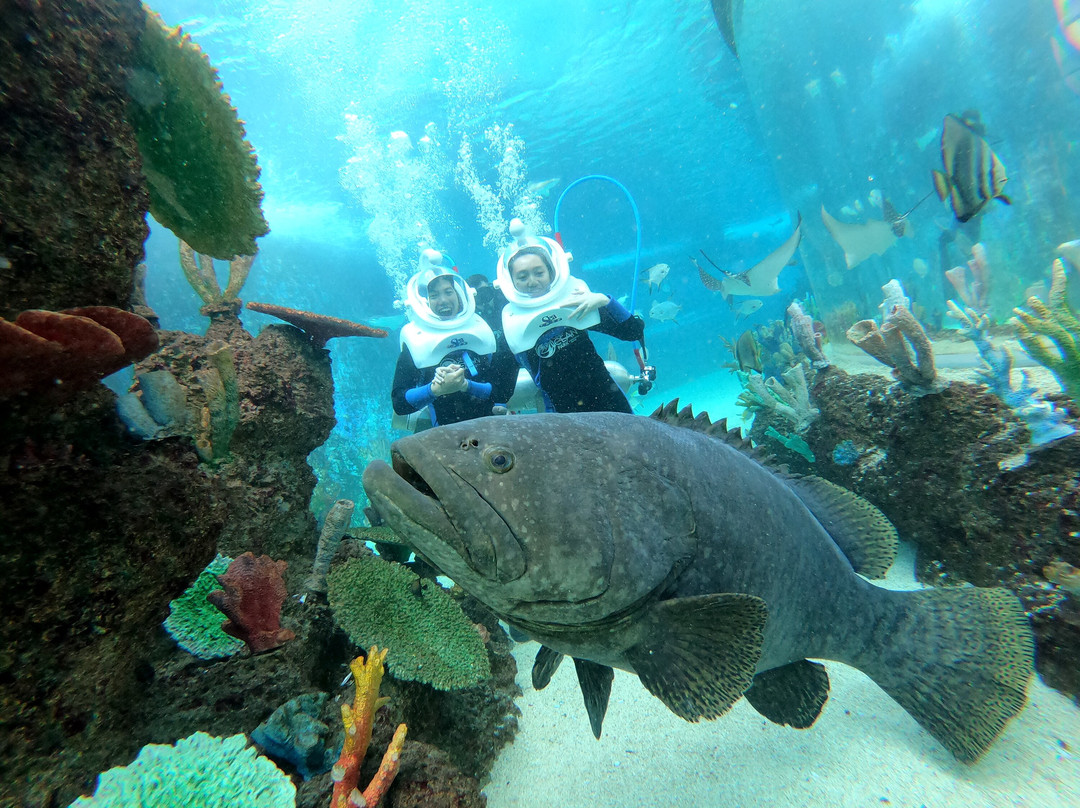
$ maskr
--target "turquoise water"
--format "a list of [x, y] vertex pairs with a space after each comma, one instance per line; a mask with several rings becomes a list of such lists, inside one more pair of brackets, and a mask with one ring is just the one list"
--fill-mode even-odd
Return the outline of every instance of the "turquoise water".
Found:
[[[928, 325], [941, 326], [950, 288], [942, 271], [967, 259], [971, 242], [985, 243], [995, 279], [988, 305], [1003, 322], [1031, 285], [1046, 281], [1056, 245], [1080, 237], [1080, 98], [1075, 90], [1080, 51], [1059, 28], [1052, 0], [771, 0], [748, 0], [737, 27], [740, 59], [728, 49], [705, 0], [525, 0], [513, 4], [462, 0], [162, 0], [152, 5], [170, 25], [182, 25], [216, 66], [258, 157], [269, 225], [242, 297], [391, 328], [388, 340], [337, 340], [331, 344], [338, 426], [310, 461], [320, 479], [312, 507], [319, 514], [337, 497], [366, 502], [359, 480], [367, 460], [384, 456], [393, 437], [389, 393], [402, 315], [399, 299], [421, 249], [432, 245], [450, 254], [464, 273], [493, 274], [513, 214], [550, 233], [561, 192], [577, 178], [598, 173], [619, 180], [631, 198], [604, 181], [580, 185], [563, 198], [558, 225], [578, 277], [646, 316], [649, 357], [659, 373], [654, 391], [631, 402], [643, 414], [673, 398], [740, 424], [739, 385], [722, 341], [778, 318], [798, 298], [826, 325], [838, 310], [875, 317], [886, 280], [898, 278]], [[987, 140], [1010, 170], [1011, 207], [995, 202], [975, 224], [958, 228], [951, 211], [931, 193], [930, 171], [941, 166], [939, 139], [944, 115], [976, 109], [987, 128]], [[689, 258], [702, 252], [734, 274], [754, 265], [788, 238], [800, 214], [804, 223], [803, 246], [759, 310], [738, 321], [724, 297], [705, 288]], [[153, 222], [147, 249], [147, 294], [163, 328], [204, 331], [198, 300], [178, 270], [176, 236]], [[881, 199], [910, 214], [908, 235], [851, 270], [821, 221], [821, 208], [850, 222], [882, 218]], [[663, 261], [672, 267], [666, 282], [651, 293], [637, 279], [638, 271]], [[647, 317], [655, 300], [682, 307], [675, 321]], [[254, 333], [272, 319], [244, 311], [242, 321]], [[618, 345], [618, 361], [637, 371], [629, 346]], [[1047, 767], [1044, 783], [1077, 769]], [[778, 791], [759, 804], [791, 804]], [[686, 804], [658, 793], [646, 801]]]

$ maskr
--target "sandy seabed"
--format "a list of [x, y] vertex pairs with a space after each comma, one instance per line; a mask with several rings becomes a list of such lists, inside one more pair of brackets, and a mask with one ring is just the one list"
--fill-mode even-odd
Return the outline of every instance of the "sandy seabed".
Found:
[[[531, 642], [515, 646], [522, 697], [517, 701], [522, 713], [516, 740], [498, 758], [485, 791], [489, 808], [634, 808], [641, 806], [672, 808], [872, 808], [883, 805], [904, 808], [1078, 808], [1080, 804], [1080, 709], [1068, 698], [1033, 678], [1026, 705], [977, 765], [960, 764], [860, 670], [827, 661], [831, 694], [817, 723], [806, 731], [777, 726], [760, 717], [744, 699], [719, 720], [692, 724], [676, 717], [631, 675], [617, 670], [601, 740], [593, 739], [572, 663], [565, 661], [543, 692], [532, 689], [530, 674], [538, 644]], [[730, 374], [704, 377], [685, 389], [656, 391], [636, 409], [647, 412], [675, 396], [716, 418], [727, 414], [738, 425]], [[911, 549], [904, 548], [883, 585], [899, 589], [916, 587]], [[889, 372], [860, 358], [856, 350], [840, 359], [849, 372]], [[973, 357], [967, 368], [946, 375], [974, 382]]]

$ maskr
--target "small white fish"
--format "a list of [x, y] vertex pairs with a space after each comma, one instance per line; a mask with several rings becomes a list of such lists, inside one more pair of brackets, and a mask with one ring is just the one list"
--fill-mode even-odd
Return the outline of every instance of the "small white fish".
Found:
[[662, 302], [658, 300], [654, 300], [649, 311], [649, 317], [660, 322], [668, 321], [677, 322], [676, 318], [681, 310], [682, 306], [670, 300]]
[[549, 179], [531, 182], [527, 186], [527, 193], [531, 195], [537, 196], [545, 199], [551, 192], [561, 181], [561, 177], [556, 177]]
[[760, 310], [763, 304], [762, 300], [756, 299], [750, 299], [743, 302], [734, 309], [736, 323], [744, 317], [748, 317]]
[[1080, 270], [1080, 239], [1058, 245], [1056, 251], [1068, 260], [1076, 269]]
[[843, 73], [838, 67], [828, 75], [836, 87], [842, 87], [846, 85], [846, 78]]
[[647, 269], [640, 272], [640, 280], [647, 282], [649, 293], [652, 293], [654, 286], [659, 290], [660, 285], [666, 278], [670, 271], [669, 265], [665, 263], [659, 263]]
[[804, 85], [806, 91], [811, 98], [815, 98], [821, 95], [820, 79], [813, 79]]
[[874, 189], [869, 192], [868, 199], [870, 205], [878, 209], [882, 209], [883, 205], [883, 192], [879, 189]]
[[922, 258], [915, 258], [913, 261], [913, 269], [917, 276], [921, 278], [925, 277], [928, 273], [929, 269], [928, 263]]
[[840, 210], [840, 213], [845, 216], [852, 218], [856, 218], [858, 215], [854, 208], [848, 205], [844, 205]]

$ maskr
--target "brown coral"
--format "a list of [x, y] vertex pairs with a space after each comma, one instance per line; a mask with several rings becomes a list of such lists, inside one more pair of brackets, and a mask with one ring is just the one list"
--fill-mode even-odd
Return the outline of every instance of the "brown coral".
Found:
[[222, 625], [225, 632], [245, 642], [253, 654], [273, 649], [294, 638], [294, 632], [280, 627], [281, 607], [287, 595], [283, 574], [288, 564], [284, 561], [275, 561], [265, 555], [256, 557], [249, 551], [234, 560], [224, 574], [217, 576], [223, 588], [209, 593], [206, 599], [230, 618]]
[[269, 315], [285, 321], [305, 332], [317, 346], [322, 347], [329, 339], [348, 336], [358, 336], [384, 338], [389, 334], [384, 330], [346, 320], [265, 303], [250, 302], [245, 305], [248, 310]]
[[142, 359], [158, 348], [158, 337], [150, 323], [144, 318], [127, 311], [105, 306], [94, 306], [54, 312], [39, 310], [24, 311], [12, 322], [0, 319], [0, 400], [22, 393], [54, 391], [61, 395], [84, 388], [132, 363]]

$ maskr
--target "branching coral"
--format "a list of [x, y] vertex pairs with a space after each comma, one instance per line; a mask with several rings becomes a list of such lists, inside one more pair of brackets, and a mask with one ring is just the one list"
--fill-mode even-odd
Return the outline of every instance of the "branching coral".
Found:
[[1015, 316], [1011, 321], [1017, 331], [1019, 340], [1029, 355], [1052, 372], [1060, 383], [1065, 393], [1075, 402], [1080, 403], [1080, 320], [1067, 302], [1067, 284], [1065, 266], [1061, 259], [1056, 259], [1052, 265], [1051, 274], [1052, 280], [1047, 304], [1036, 297], [1030, 297], [1026, 304], [1031, 313], [1018, 308], [1014, 309]]
[[740, 372], [736, 373], [745, 389], [736, 402], [751, 412], [772, 411], [791, 423], [796, 432], [803, 432], [819, 416], [819, 410], [813, 407], [810, 402], [804, 367], [801, 363], [790, 368], [782, 374], [783, 382], [778, 381], [774, 376], [764, 380], [760, 374]]
[[353, 705], [343, 704], [341, 710], [345, 733], [345, 739], [340, 758], [331, 771], [334, 787], [330, 808], [373, 808], [387, 791], [397, 773], [407, 729], [405, 724], [399, 724], [387, 749], [377, 772], [362, 794], [358, 789], [359, 772], [371, 740], [375, 712], [390, 700], [379, 695], [387, 650], [371, 646], [366, 658], [356, 657], [350, 667], [356, 684]]
[[248, 277], [255, 255], [245, 255], [233, 257], [229, 261], [229, 279], [226, 289], [223, 293], [218, 283], [212, 256], [196, 252], [186, 241], [180, 240], [179, 247], [181, 267], [186, 279], [207, 307], [219, 307], [224, 306], [234, 312], [239, 309], [237, 298]]

